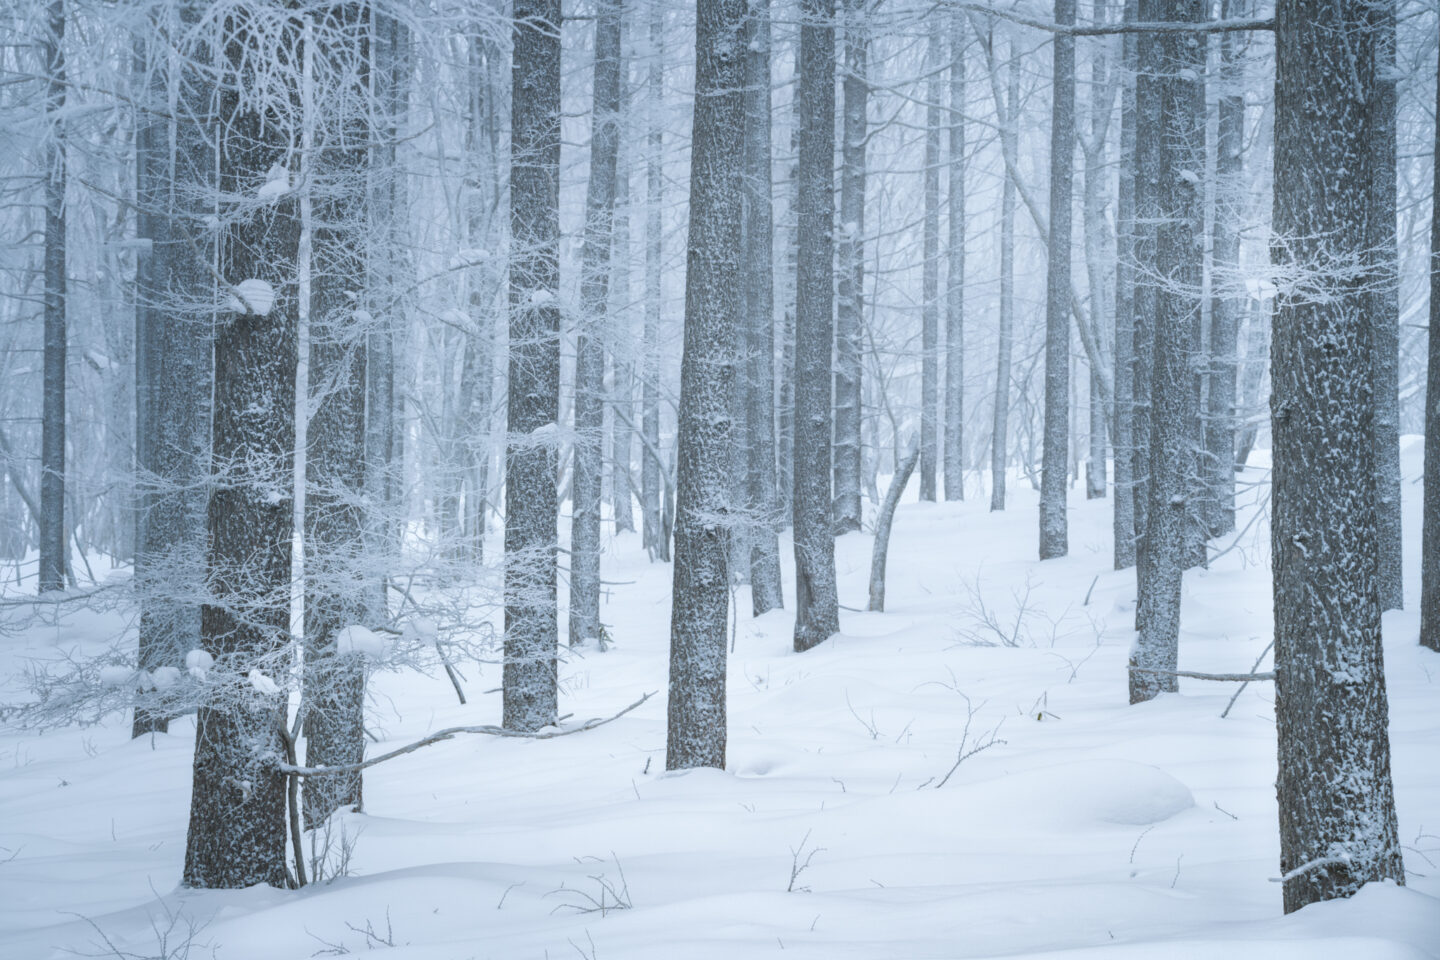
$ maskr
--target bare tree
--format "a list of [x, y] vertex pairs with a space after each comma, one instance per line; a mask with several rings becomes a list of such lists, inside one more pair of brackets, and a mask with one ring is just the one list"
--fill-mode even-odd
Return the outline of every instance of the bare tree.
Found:
[[1276, 11], [1274, 267], [1282, 279], [1274, 321], [1272, 372], [1273, 489], [1271, 538], [1274, 588], [1278, 794], [1285, 911], [1291, 912], [1318, 900], [1349, 896], [1370, 880], [1404, 881], [1391, 778], [1379, 600], [1374, 427], [1375, 326], [1365, 320], [1368, 281], [1377, 280], [1366, 223], [1373, 198], [1368, 190], [1334, 190], [1334, 184], [1375, 177], [1377, 119], [1367, 106], [1378, 93], [1381, 38], [1375, 6], [1366, 0], [1349, 0], [1318, 6], [1298, 0], [1279, 0]]
[[[1016, 186], [1011, 163], [1007, 163], [1002, 186], [1000, 256], [1000, 298], [997, 335], [997, 356], [991, 452], [991, 511], [1005, 509], [1008, 454], [1009, 411], [1014, 330], [1014, 273]], [[1018, 150], [1019, 73], [1014, 61], [1013, 42], [1009, 50], [1006, 93], [1002, 102], [998, 90], [998, 84], [994, 84], [1002, 150], [1013, 157]], [[988, 65], [993, 78], [996, 68], [993, 46], [993, 34], [987, 34], [985, 41]]]
[[936, 18], [928, 30], [925, 66], [928, 78], [926, 86], [925, 145], [923, 179], [924, 213], [922, 244], [922, 341], [921, 371], [920, 500], [934, 502], [937, 494], [937, 465], [938, 455], [936, 421], [938, 402], [939, 269], [940, 159], [941, 94], [943, 76], [941, 18]]
[[864, 0], [845, 0], [843, 7], [845, 71], [842, 85], [843, 99], [841, 146], [841, 181], [838, 298], [836, 316], [834, 520], [837, 535], [857, 530], [861, 527], [862, 419], [862, 330], [864, 303], [866, 152], [869, 87], [867, 69], [869, 23]]
[[966, 35], [962, 16], [957, 12], [950, 16], [950, 37], [948, 153], [947, 229], [946, 330], [946, 395], [943, 422], [944, 499], [964, 500], [964, 303], [966, 224], [965, 184], [967, 164], [965, 118], [966, 102]]
[[[1113, 450], [1114, 454], [1113, 567], [1118, 570], [1134, 565], [1136, 546], [1135, 483], [1136, 435], [1134, 431], [1135, 379], [1135, 275], [1136, 123], [1135, 79], [1139, 41], [1133, 33], [1123, 36], [1120, 69], [1122, 76], [1121, 113], [1116, 216], [1117, 255], [1116, 259], [1113, 332], [1115, 380]], [[1124, 0], [1123, 21], [1134, 22], [1137, 14], [1137, 0]]]
[[[1440, 202], [1432, 205], [1430, 240], [1430, 304], [1427, 367], [1426, 401], [1424, 423], [1424, 497], [1420, 622], [1420, 643], [1433, 650], [1440, 651]], [[1434, 165], [1434, 196], [1440, 196], [1440, 162]], [[1437, 103], [1440, 103], [1440, 63], [1437, 63]], [[1436, 155], [1440, 157], [1440, 125], [1437, 125], [1435, 137], [1437, 146]]]
[[665, 466], [659, 459], [660, 428], [659, 395], [659, 328], [661, 316], [663, 162], [664, 6], [655, 2], [651, 7], [648, 31], [652, 49], [647, 68], [647, 113], [645, 302], [642, 338], [642, 445], [645, 449], [641, 472], [642, 542], [653, 558], [669, 561], [669, 527], [662, 518], [662, 476]]
[[64, 0], [49, 0], [39, 45], [46, 80], [45, 111], [48, 130], [44, 154], [43, 376], [40, 505], [40, 554], [38, 582], [40, 593], [63, 589], [68, 566], [65, 515], [66, 387], [67, 353], [66, 196], [66, 152], [64, 118], [67, 85], [64, 47], [66, 14]]

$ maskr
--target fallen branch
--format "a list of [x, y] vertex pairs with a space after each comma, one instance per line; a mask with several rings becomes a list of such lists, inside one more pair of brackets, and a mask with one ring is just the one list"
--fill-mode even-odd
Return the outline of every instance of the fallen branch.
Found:
[[1174, 671], [1131, 666], [1132, 672], [1147, 673], [1186, 678], [1216, 681], [1225, 681], [1248, 682], [1256, 680], [1272, 680], [1276, 677], [1274, 671], [1264, 672], [1240, 673], [1208, 673], [1192, 671]]
[[[1246, 681], [1238, 688], [1220, 716], [1222, 720], [1227, 717], [1241, 693], [1246, 689], [1249, 681]], [[1252, 672], [1257, 669], [1264, 658], [1274, 646], [1273, 638], [1256, 660], [1252, 667]]]
[[634, 710], [656, 694], [652, 691], [608, 718], [594, 718], [570, 729], [532, 732], [519, 731], [493, 725], [464, 726], [444, 729], [403, 747], [364, 761], [350, 764], [320, 767], [304, 767], [289, 763], [278, 764], [278, 771], [292, 777], [308, 777], [340, 774], [359, 771], [435, 743], [450, 739], [459, 734], [480, 734], [501, 737], [540, 740], [557, 738], [587, 731], [614, 721]]

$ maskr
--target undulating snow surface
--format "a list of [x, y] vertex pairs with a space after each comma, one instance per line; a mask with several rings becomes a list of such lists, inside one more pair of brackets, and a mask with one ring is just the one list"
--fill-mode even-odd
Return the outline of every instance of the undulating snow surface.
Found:
[[[619, 960], [773, 957], [857, 958], [1042, 957], [1064, 960], [1284, 960], [1440, 958], [1440, 658], [1417, 647], [1414, 609], [1385, 619], [1394, 773], [1410, 886], [1370, 885], [1357, 897], [1281, 917], [1271, 684], [1252, 683], [1222, 720], [1236, 684], [1181, 680], [1181, 695], [1127, 707], [1124, 665], [1132, 628], [1134, 571], [1111, 572], [1110, 503], [1070, 496], [1070, 557], [1036, 563], [1036, 495], [1019, 480], [1006, 513], [990, 514], [978, 489], [965, 504], [915, 504], [913, 489], [898, 514], [890, 554], [886, 614], [864, 613], [871, 538], [849, 534], [837, 545], [844, 634], [801, 656], [791, 652], [791, 613], [740, 618], [730, 665], [728, 769], [663, 774], [669, 567], [648, 564], [634, 534], [609, 546], [603, 613], [614, 647], [569, 655], [561, 669], [567, 723], [612, 713], [648, 690], [661, 694], [611, 726], [544, 743], [476, 737], [437, 744], [368, 771], [365, 813], [339, 816], [334, 827], [355, 838], [349, 876], [297, 892], [262, 888], [229, 892], [180, 891], [194, 720], [176, 722], [171, 735], [130, 742], [128, 716], [88, 729], [2, 737], [0, 751], [0, 932], [5, 960], [108, 954], [102, 935], [127, 956], [160, 956], [156, 933], [173, 923], [172, 949], [197, 925], [191, 957], [268, 960], [366, 952], [410, 960], [592, 957]], [[1252, 506], [1242, 511], [1239, 542], [1212, 567], [1186, 574], [1182, 669], [1245, 672], [1270, 640], [1268, 530]], [[445, 676], [379, 675], [367, 722], [391, 748], [445, 726], [499, 721], [499, 666], [463, 664], [471, 705], [460, 707]], [[25, 655], [72, 647], [117, 626], [116, 620], [81, 614], [4, 642], [7, 672]], [[1418, 597], [1419, 443], [1406, 439], [1407, 600]], [[995, 738], [944, 781], [958, 755]], [[1244, 498], [1254, 501], [1263, 472], [1250, 470]], [[1005, 637], [985, 627], [981, 601]]]

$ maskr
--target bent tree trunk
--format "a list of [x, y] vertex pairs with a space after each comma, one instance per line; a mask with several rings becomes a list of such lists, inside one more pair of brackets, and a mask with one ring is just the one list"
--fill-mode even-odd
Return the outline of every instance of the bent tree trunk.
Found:
[[1374, 462], [1373, 328], [1366, 320], [1368, 276], [1333, 273], [1333, 263], [1370, 266], [1366, 191], [1334, 188], [1372, 174], [1374, 122], [1365, 105], [1378, 91], [1373, 7], [1365, 0], [1348, 0], [1319, 6], [1298, 0], [1279, 0], [1276, 11], [1274, 262], [1281, 277], [1303, 277], [1298, 288], [1281, 289], [1274, 318], [1272, 360], [1273, 497], [1272, 512], [1279, 818], [1286, 913], [1320, 900], [1350, 896], [1366, 882], [1384, 879], [1404, 883], [1390, 769], [1379, 594]]
[[[258, 97], [264, 81], [255, 76], [253, 63], [280, 61], [278, 76], [299, 77], [301, 64], [284, 60], [299, 48], [292, 21], [263, 36], [253, 24], [235, 16], [226, 19], [223, 51], [228, 82], [220, 86], [219, 192], [229, 200], [222, 214], [218, 272], [233, 290], [223, 301], [216, 335], [212, 462], [218, 474], [207, 510], [209, 598], [202, 611], [201, 648], [215, 660], [197, 720], [191, 807], [183, 883], [194, 888], [236, 888], [261, 883], [286, 886], [286, 779], [277, 768], [284, 755], [285, 694], [250, 678], [257, 672], [280, 682], [288, 671], [298, 315], [296, 264], [300, 229], [295, 193], [256, 200], [271, 171], [284, 171], [299, 114], [297, 92], [290, 84]], [[268, 286], [273, 302], [260, 294]]]
[[919, 445], [912, 442], [909, 451], [898, 466], [877, 519], [875, 537], [873, 545], [868, 607], [870, 611], [883, 612], [885, 600], [885, 579], [889, 540], [894, 514], [904, 490], [916, 465], [919, 455]]
[[745, 25], [747, 0], [700, 0], [697, 6], [696, 49], [696, 96], [694, 112], [684, 348], [682, 360], [666, 766], [670, 770], [702, 766], [724, 768], [726, 737], [726, 633], [729, 593], [727, 579], [731, 484], [727, 471], [732, 456], [732, 392], [739, 362], [734, 346], [744, 304], [741, 287], [742, 156], [734, 148], [744, 133]]

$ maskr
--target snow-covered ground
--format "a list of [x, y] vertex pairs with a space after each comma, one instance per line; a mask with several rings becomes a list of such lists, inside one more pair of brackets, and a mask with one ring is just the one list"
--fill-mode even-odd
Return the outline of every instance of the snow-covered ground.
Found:
[[[376, 951], [399, 960], [589, 957], [616, 960], [770, 957], [861, 958], [1062, 957], [1067, 959], [1440, 958], [1440, 657], [1417, 647], [1419, 438], [1406, 438], [1407, 610], [1385, 619], [1394, 775], [1409, 886], [1371, 885], [1354, 898], [1281, 917], [1271, 684], [1251, 683], [1222, 720], [1236, 684], [1181, 680], [1181, 694], [1136, 707], [1126, 705], [1125, 659], [1133, 620], [1133, 571], [1111, 572], [1110, 503], [1071, 496], [1069, 558], [1036, 562], [1036, 495], [1016, 482], [1008, 512], [989, 514], [986, 498], [932, 506], [907, 500], [896, 517], [885, 614], [864, 613], [871, 537], [849, 534], [838, 545], [843, 634], [802, 656], [791, 652], [791, 615], [741, 616], [730, 663], [728, 769], [664, 775], [669, 567], [648, 564], [633, 535], [610, 546], [604, 614], [615, 646], [570, 657], [563, 665], [562, 711], [581, 719], [609, 714], [650, 690], [661, 694], [610, 726], [543, 743], [478, 737], [441, 743], [368, 772], [365, 812], [338, 818], [354, 843], [348, 876], [302, 890], [180, 891], [194, 722], [176, 722], [172, 735], [130, 742], [127, 716], [90, 728], [0, 738], [0, 867], [0, 959], [91, 956], [185, 957], [260, 960]], [[1182, 668], [1246, 671], [1271, 639], [1267, 528], [1252, 506], [1242, 512], [1238, 544], [1209, 569], [1186, 574]], [[471, 705], [460, 707], [444, 676], [378, 676], [368, 722], [393, 747], [447, 725], [498, 722], [498, 666], [466, 667]], [[5, 641], [4, 665], [114, 626], [115, 620], [79, 617]], [[984, 626], [986, 610], [1014, 646]], [[956, 756], [995, 740], [955, 767]]]

